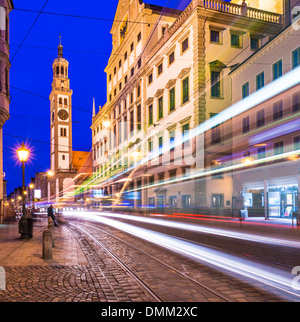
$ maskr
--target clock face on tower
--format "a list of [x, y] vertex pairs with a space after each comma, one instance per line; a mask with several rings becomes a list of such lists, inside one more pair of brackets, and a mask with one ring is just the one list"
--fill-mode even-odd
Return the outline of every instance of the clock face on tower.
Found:
[[58, 117], [62, 120], [67, 120], [69, 116], [68, 112], [64, 109], [60, 109], [62, 110], [59, 110], [58, 115]]

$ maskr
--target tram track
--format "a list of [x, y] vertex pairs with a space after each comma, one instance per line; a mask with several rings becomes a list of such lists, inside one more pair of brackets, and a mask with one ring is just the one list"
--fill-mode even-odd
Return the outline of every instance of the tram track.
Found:
[[104, 234], [112, 238], [120, 244], [121, 243], [128, 249], [134, 250], [137, 254], [136, 258], [141, 258], [141, 256], [145, 256], [147, 260], [143, 262], [151, 265], [151, 260], [153, 265], [161, 265], [162, 271], [168, 271], [172, 272], [170, 279], [179, 280], [185, 284], [188, 282], [190, 287], [196, 292], [203, 293], [208, 298], [218, 298], [219, 301], [224, 302], [233, 302], [233, 299], [196, 280], [171, 265], [135, 246], [112, 234], [104, 230], [89, 224], [84, 223], [80, 223], [80, 228], [78, 224], [69, 223], [69, 227], [73, 230], [79, 231], [83, 234], [88, 237], [99, 246], [125, 271], [157, 302], [165, 302], [170, 300], [165, 298], [148, 282], [150, 281], [145, 281], [145, 278], [139, 276], [140, 274], [129, 267], [128, 263], [126, 263], [113, 251], [106, 246], [103, 242], [99, 240], [99, 233]]

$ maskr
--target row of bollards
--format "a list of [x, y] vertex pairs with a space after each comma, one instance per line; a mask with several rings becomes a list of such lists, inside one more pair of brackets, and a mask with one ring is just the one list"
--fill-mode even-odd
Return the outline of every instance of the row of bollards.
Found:
[[43, 259], [52, 259], [52, 248], [55, 247], [54, 236], [54, 224], [51, 218], [49, 216], [48, 218], [48, 229], [44, 230], [43, 233]]

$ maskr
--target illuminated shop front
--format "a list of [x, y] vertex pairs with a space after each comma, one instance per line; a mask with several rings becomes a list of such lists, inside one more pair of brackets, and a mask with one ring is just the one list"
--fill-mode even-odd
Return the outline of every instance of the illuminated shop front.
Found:
[[292, 178], [281, 178], [266, 180], [259, 182], [249, 182], [244, 184], [243, 187], [244, 205], [247, 210], [249, 217], [281, 218], [292, 218], [293, 213], [298, 210], [299, 197], [298, 188], [298, 177]]

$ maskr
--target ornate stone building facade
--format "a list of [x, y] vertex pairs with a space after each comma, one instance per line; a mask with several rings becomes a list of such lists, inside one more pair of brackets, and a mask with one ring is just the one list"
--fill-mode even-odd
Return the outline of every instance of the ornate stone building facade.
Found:
[[[114, 205], [142, 206], [146, 209], [155, 208], [159, 211], [170, 209], [174, 211], [196, 211], [213, 208], [214, 194], [233, 184], [230, 177], [224, 178], [223, 182], [201, 179], [201, 173], [217, 166], [215, 159], [211, 159], [221, 134], [219, 125], [215, 127], [212, 143], [205, 141], [203, 124], [231, 105], [231, 80], [228, 74], [236, 66], [245, 60], [282, 29], [282, 16], [275, 12], [268, 12], [242, 4], [233, 4], [217, 0], [210, 1], [194, 0], [182, 11], [167, 9], [137, 1], [124, 0], [119, 2], [112, 30], [113, 46], [112, 53], [105, 70], [107, 74], [107, 103], [94, 115], [92, 125], [93, 149], [94, 189], [99, 189], [102, 195], [109, 195]], [[228, 147], [224, 145], [217, 150], [220, 156], [227, 152]], [[226, 192], [230, 201], [232, 196], [232, 188]], [[224, 203], [223, 208], [230, 208], [231, 204]]]

